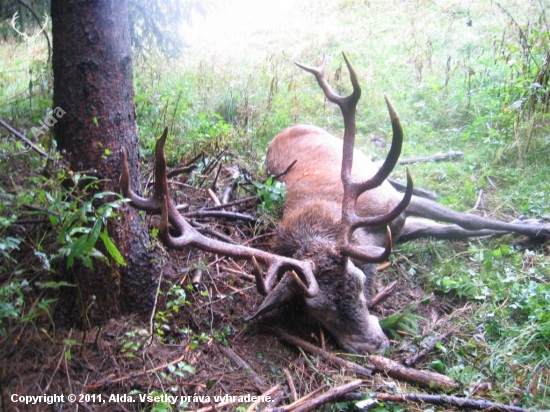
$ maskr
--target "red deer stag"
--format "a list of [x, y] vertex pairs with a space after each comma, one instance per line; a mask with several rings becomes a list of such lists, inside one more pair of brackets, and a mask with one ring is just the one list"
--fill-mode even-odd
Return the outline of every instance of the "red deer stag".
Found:
[[[276, 254], [243, 246], [228, 244], [201, 235], [180, 215], [169, 196], [164, 149], [167, 130], [156, 143], [155, 182], [151, 198], [145, 199], [135, 194], [129, 186], [129, 175], [126, 154], [122, 149], [121, 189], [134, 208], [161, 214], [159, 233], [166, 246], [178, 249], [195, 246], [208, 251], [254, 261], [258, 293], [268, 295], [252, 319], [288, 302], [297, 295], [302, 295], [309, 313], [328, 329], [343, 349], [353, 353], [382, 352], [390, 345], [375, 316], [369, 314], [367, 304], [374, 274], [374, 263], [386, 260], [391, 252], [392, 238], [412, 238], [421, 236], [460, 237], [512, 232], [535, 237], [541, 235], [548, 236], [549, 229], [541, 225], [507, 224], [458, 213], [425, 199], [413, 196], [412, 180], [407, 170], [407, 187], [404, 195], [397, 192], [386, 180], [399, 159], [403, 137], [399, 119], [390, 101], [386, 97], [393, 133], [392, 144], [387, 157], [380, 169], [354, 147], [356, 107], [361, 93], [356, 74], [344, 54], [353, 89], [348, 97], [337, 96], [324, 77], [324, 62], [317, 68], [297, 64], [303, 69], [314, 74], [327, 99], [339, 106], [343, 114], [345, 131], [343, 141], [314, 126], [296, 125], [282, 131], [268, 144], [267, 169], [272, 175], [280, 175], [288, 188], [284, 215], [277, 229]], [[409, 214], [458, 224], [444, 225], [416, 220], [404, 221]], [[256, 258], [268, 266], [266, 277], [261, 274]], [[179, 235], [173, 238], [169, 231], [169, 224]]]

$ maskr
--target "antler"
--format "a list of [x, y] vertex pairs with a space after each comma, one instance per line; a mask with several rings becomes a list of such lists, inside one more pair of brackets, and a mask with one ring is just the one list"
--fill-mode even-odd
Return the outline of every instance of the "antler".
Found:
[[[385, 96], [392, 126], [393, 136], [390, 150], [382, 166], [372, 178], [364, 181], [354, 181], [351, 173], [353, 158], [356, 129], [355, 117], [357, 104], [361, 95], [361, 90], [355, 71], [344, 53], [342, 53], [349, 72], [353, 90], [351, 94], [345, 97], [335, 93], [325, 77], [324, 70], [326, 55], [318, 68], [296, 63], [301, 68], [313, 74], [328, 100], [336, 104], [340, 107], [344, 120], [343, 153], [341, 175], [344, 191], [342, 202], [342, 218], [339, 236], [339, 246], [343, 255], [367, 262], [377, 262], [387, 259], [392, 249], [391, 233], [387, 225], [401, 214], [410, 202], [413, 188], [412, 179], [407, 167], [407, 187], [403, 199], [395, 208], [384, 214], [373, 216], [358, 216], [356, 212], [356, 203], [359, 196], [368, 190], [378, 187], [386, 180], [398, 161], [400, 155], [403, 138], [403, 131], [397, 114], [389, 98]], [[387, 235], [386, 246], [384, 248], [369, 246], [368, 250], [364, 247], [359, 247], [351, 244], [351, 239], [355, 230], [361, 227], [380, 227], [386, 225]], [[380, 252], [373, 254], [373, 250]]]
[[29, 36], [26, 32], [26, 30], [22, 32], [16, 28], [16, 22], [19, 16], [19, 12], [17, 11], [13, 16], [11, 21], [11, 25], [14, 30], [20, 35], [24, 38], [24, 41], [27, 41], [36, 37], [42, 33], [45, 29], [49, 21], [49, 17], [45, 12], [45, 19], [44, 23], [39, 31]]
[[[148, 198], [139, 197], [130, 187], [126, 150], [121, 149], [122, 161], [122, 171], [120, 179], [120, 185], [122, 193], [131, 200], [130, 205], [137, 209], [155, 213], [161, 213], [161, 220], [159, 228], [159, 234], [164, 243], [169, 247], [179, 249], [190, 246], [195, 246], [206, 251], [249, 260], [257, 259], [269, 266], [264, 280], [259, 270], [254, 270], [258, 292], [263, 295], [267, 295], [273, 288], [277, 275], [288, 270], [295, 270], [302, 281], [298, 283], [307, 297], [313, 297], [317, 295], [319, 288], [313, 273], [313, 263], [309, 261], [302, 261], [269, 253], [264, 251], [244, 246], [225, 243], [202, 235], [189, 224], [186, 219], [182, 217], [169, 196], [166, 169], [166, 160], [164, 149], [168, 130], [166, 129], [156, 143], [155, 156], [155, 179], [152, 196]], [[169, 224], [179, 234], [174, 238], [169, 231]]]

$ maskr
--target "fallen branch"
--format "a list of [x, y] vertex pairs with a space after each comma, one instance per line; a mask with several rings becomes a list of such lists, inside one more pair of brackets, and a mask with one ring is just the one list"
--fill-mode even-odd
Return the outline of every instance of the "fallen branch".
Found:
[[28, 139], [20, 132], [13, 128], [11, 126], [1, 119], [0, 120], [0, 125], [14, 135], [41, 156], [48, 159], [50, 158], [46, 152], [45, 152], [33, 143]]
[[258, 200], [258, 196], [249, 196], [239, 199], [216, 206], [205, 207], [205, 208], [201, 210], [216, 210], [221, 209], [232, 206], [238, 205], [252, 201], [256, 201]]
[[250, 404], [251, 405], [247, 408], [246, 412], [252, 412], [256, 411], [256, 407], [261, 403], [262, 403], [264, 399], [268, 396], [270, 396], [280, 390], [280, 384], [279, 386], [278, 384], [266, 391], [261, 394], [258, 400]]
[[198, 409], [194, 412], [215, 412], [219, 409], [233, 405], [233, 402], [229, 401], [225, 402], [223, 402], [219, 403], [214, 406], [209, 406]]
[[231, 175], [232, 183], [226, 186], [223, 192], [221, 202], [223, 204], [227, 204], [235, 191], [239, 185], [240, 177], [241, 173], [238, 167], [231, 167], [231, 166], [226, 169], [231, 171]]
[[294, 344], [311, 353], [318, 354], [332, 363], [341, 367], [345, 367], [354, 372], [367, 376], [371, 375], [373, 369], [383, 372], [394, 378], [414, 383], [426, 387], [439, 387], [447, 390], [456, 387], [456, 382], [452, 379], [439, 373], [409, 368], [389, 359], [380, 356], [370, 355], [367, 358], [371, 363], [368, 368], [338, 357], [311, 344], [296, 337], [283, 333], [280, 334], [281, 339], [288, 343]]
[[219, 346], [219, 350], [233, 362], [233, 363], [241, 368], [250, 375], [259, 390], [261, 391], [265, 390], [266, 385], [262, 378], [255, 372], [249, 364], [245, 361], [229, 347]]
[[208, 196], [214, 204], [216, 206], [220, 206], [221, 204], [221, 202], [217, 196], [211, 188], [207, 188], [206, 191], [206, 192]]
[[454, 406], [462, 409], [489, 410], [492, 412], [529, 412], [529, 410], [519, 407], [508, 405], [504, 405], [481, 399], [472, 399], [462, 398], [454, 396], [442, 395], [412, 394], [396, 394], [374, 393], [370, 396], [376, 399], [384, 401], [405, 402], [430, 403], [436, 405]]
[[364, 376], [371, 376], [373, 371], [373, 370], [368, 367], [362, 366], [356, 363], [343, 359], [299, 338], [293, 336], [283, 332], [280, 335], [281, 339], [286, 342], [292, 344], [301, 348], [308, 352], [319, 355], [333, 364], [343, 368], [346, 368], [354, 372]]
[[175, 168], [167, 172], [167, 178], [170, 179], [181, 174], [188, 174], [190, 173], [197, 168], [197, 164], [190, 164], [192, 165], [182, 166], [184, 167]]
[[257, 219], [252, 215], [235, 212], [224, 211], [216, 210], [198, 210], [194, 211], [180, 213], [185, 217], [216, 217], [234, 220], [254, 221]]
[[389, 261], [387, 261], [381, 264], [376, 267], [376, 271], [378, 271], [379, 272], [384, 270], [391, 266], [391, 262]]
[[329, 387], [325, 384], [311, 392], [303, 397], [292, 403], [279, 408], [267, 408], [264, 412], [289, 412], [293, 410], [301, 405], [309, 399], [313, 397], [318, 393]]
[[362, 380], [355, 380], [345, 384], [331, 389], [323, 394], [316, 397], [291, 409], [281, 408], [277, 408], [273, 409], [273, 412], [285, 412], [289, 411], [296, 412], [307, 412], [315, 410], [321, 406], [334, 401], [338, 398], [358, 388], [362, 384]]
[[481, 191], [480, 189], [478, 197], [474, 206], [473, 210], [479, 210], [483, 212], [484, 217], [488, 216], [487, 215], [487, 212], [485, 206], [485, 204], [483, 198], [484, 193], [482, 189]]
[[452, 151], [445, 153], [439, 152], [431, 156], [411, 158], [405, 159], [399, 159], [398, 164], [407, 164], [423, 162], [437, 161], [460, 158], [463, 157], [463, 153], [458, 151]]
[[292, 401], [295, 402], [298, 398], [296, 389], [294, 383], [293, 379], [288, 369], [285, 368], [284, 371], [286, 377], [290, 392]]

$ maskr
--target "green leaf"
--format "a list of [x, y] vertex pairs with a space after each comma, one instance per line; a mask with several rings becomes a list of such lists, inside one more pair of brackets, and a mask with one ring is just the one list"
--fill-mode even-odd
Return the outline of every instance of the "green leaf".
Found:
[[104, 229], [100, 236], [108, 252], [113, 259], [119, 264], [126, 267], [126, 263], [120, 252], [116, 246], [112, 241], [109, 236], [106, 228], [104, 228]]
[[37, 286], [43, 289], [49, 288], [50, 289], [57, 289], [61, 287], [75, 287], [76, 285], [68, 283], [67, 281], [58, 281], [60, 282], [52, 281], [47, 281], [45, 282], [36, 282]]
[[88, 234], [86, 244], [86, 249], [87, 253], [89, 253], [95, 245], [98, 238], [100, 234], [103, 223], [101, 219], [97, 219], [92, 229]]
[[440, 373], [444, 373], [445, 371], [445, 365], [441, 360], [437, 359], [431, 362], [430, 362], [428, 366]]
[[83, 236], [79, 238], [69, 246], [69, 254], [67, 258], [67, 268], [71, 268], [74, 262], [74, 258], [84, 258], [84, 252], [86, 247], [86, 243], [87, 237]]

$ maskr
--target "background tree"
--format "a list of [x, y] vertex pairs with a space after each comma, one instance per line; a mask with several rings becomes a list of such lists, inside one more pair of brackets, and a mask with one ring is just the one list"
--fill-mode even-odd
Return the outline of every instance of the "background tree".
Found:
[[[101, 180], [100, 190], [118, 192], [118, 178], [120, 174], [120, 150], [123, 146], [127, 149], [131, 166], [132, 185], [139, 187], [138, 158], [138, 143], [135, 114], [131, 47], [127, 0], [103, 0], [91, 2], [84, 0], [53, 0], [51, 5], [53, 44], [54, 105], [67, 113], [55, 124], [55, 132], [58, 148], [64, 155], [72, 173], [80, 172], [94, 175]], [[152, 281], [154, 266], [142, 220], [134, 211], [125, 210], [119, 224], [112, 223], [109, 232], [127, 262], [127, 267], [104, 266], [92, 271], [75, 271], [75, 279], [83, 296], [83, 307], [87, 307], [93, 296], [97, 297], [98, 308], [108, 308], [112, 311], [124, 309], [134, 312], [145, 310], [151, 306], [153, 285]]]

